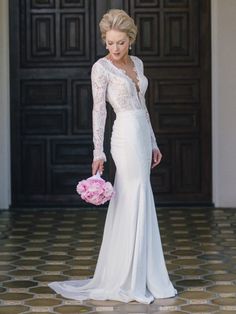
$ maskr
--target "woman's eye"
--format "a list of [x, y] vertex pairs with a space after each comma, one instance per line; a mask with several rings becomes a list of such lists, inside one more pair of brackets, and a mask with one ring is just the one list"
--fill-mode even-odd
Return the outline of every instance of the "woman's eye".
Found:
[[[118, 44], [120, 45], [124, 45], [125, 42], [119, 42]], [[112, 42], [108, 42], [109, 47], [110, 46], [114, 44]]]

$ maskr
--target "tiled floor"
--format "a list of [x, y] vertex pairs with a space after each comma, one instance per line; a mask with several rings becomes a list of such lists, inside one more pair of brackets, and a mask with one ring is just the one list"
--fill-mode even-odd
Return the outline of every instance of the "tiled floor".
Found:
[[62, 298], [47, 287], [48, 282], [59, 280], [83, 278], [93, 275], [95, 265], [101, 242], [106, 211], [102, 210], [57, 210], [0, 212], [0, 314], [31, 313], [108, 313], [150, 313], [154, 314], [202, 313], [236, 313], [236, 209], [158, 209], [158, 216], [164, 250], [168, 269], [172, 280], [179, 293], [175, 299], [157, 300], [151, 305], [144, 305], [133, 302], [126, 304], [111, 301], [101, 302], [91, 300], [83, 303]]

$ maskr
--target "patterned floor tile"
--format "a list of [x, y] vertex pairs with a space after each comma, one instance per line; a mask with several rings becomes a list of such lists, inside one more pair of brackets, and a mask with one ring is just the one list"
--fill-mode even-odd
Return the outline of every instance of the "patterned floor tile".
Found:
[[115, 301], [104, 301], [88, 300], [83, 302], [65, 299], [55, 293], [46, 285], [52, 281], [92, 277], [101, 243], [106, 214], [106, 210], [77, 210], [73, 209], [59, 210], [34, 210], [4, 211], [0, 213], [0, 314], [35, 314], [40, 313], [49, 314], [101, 313], [111, 314], [140, 313], [161, 314], [201, 313], [236, 314], [236, 210], [230, 209], [209, 209], [205, 208], [175, 209], [164, 208], [157, 211], [165, 256], [170, 277], [179, 293], [175, 298], [155, 300], [152, 304], [148, 305], [132, 302], [127, 304]]
[[72, 305], [62, 305], [64, 306], [56, 307], [55, 310], [57, 313], [68, 314], [72, 314], [79, 313], [77, 314], [83, 313], [87, 313], [92, 311], [92, 308], [86, 306], [82, 306], [76, 305], [78, 306]]
[[5, 305], [1, 306], [0, 307], [0, 314], [17, 314], [26, 313], [27, 310], [29, 310], [29, 307], [24, 306], [20, 305], [10, 305], [4, 306]]

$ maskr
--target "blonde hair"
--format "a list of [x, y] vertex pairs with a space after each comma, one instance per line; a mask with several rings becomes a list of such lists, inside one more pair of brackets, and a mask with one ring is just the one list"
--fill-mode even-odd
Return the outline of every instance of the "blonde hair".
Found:
[[118, 31], [125, 32], [130, 39], [131, 43], [134, 43], [137, 33], [137, 27], [134, 22], [133, 18], [130, 17], [125, 11], [118, 9], [112, 9], [108, 11], [108, 12], [104, 14], [99, 24], [101, 34], [101, 38], [105, 44], [106, 38], [106, 32], [113, 29]]

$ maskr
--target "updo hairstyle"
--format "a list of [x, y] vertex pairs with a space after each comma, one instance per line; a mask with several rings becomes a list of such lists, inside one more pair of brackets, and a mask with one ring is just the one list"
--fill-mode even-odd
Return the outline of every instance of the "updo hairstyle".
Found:
[[134, 22], [133, 18], [130, 17], [125, 11], [118, 9], [112, 9], [103, 15], [103, 16], [99, 24], [101, 35], [101, 37], [104, 43], [106, 42], [106, 32], [112, 30], [116, 30], [121, 32], [125, 32], [129, 38], [132, 44], [134, 43], [136, 38], [137, 32], [137, 27]]

